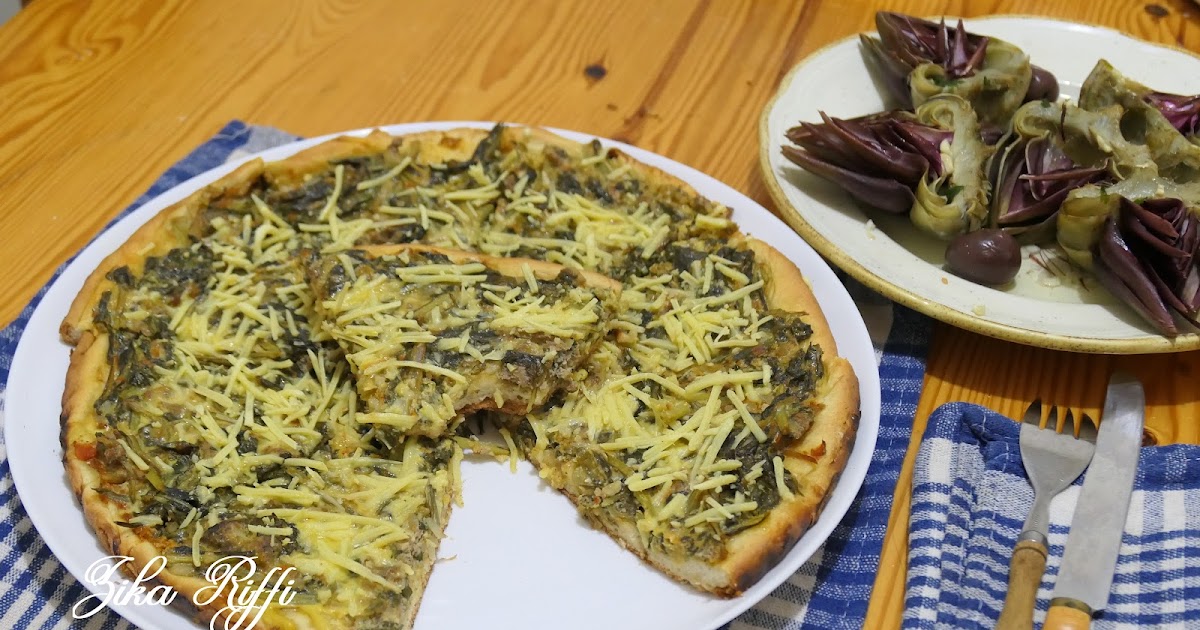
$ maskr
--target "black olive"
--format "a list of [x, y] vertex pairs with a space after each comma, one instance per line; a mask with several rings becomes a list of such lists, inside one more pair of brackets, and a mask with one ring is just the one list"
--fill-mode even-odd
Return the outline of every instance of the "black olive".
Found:
[[1016, 275], [1021, 265], [1020, 246], [1014, 237], [999, 229], [987, 228], [960, 235], [951, 240], [946, 249], [945, 256], [947, 268], [952, 272], [968, 280], [985, 285], [1001, 285], [1011, 281]]
[[1033, 71], [1031, 81], [1025, 99], [1026, 102], [1037, 100], [1056, 101], [1059, 95], [1059, 85], [1057, 79], [1053, 74], [1046, 70], [1037, 66], [1031, 66]]

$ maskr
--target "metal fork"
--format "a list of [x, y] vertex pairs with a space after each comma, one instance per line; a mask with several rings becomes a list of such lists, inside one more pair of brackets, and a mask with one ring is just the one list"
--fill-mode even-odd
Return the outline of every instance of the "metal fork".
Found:
[[1049, 505], [1053, 498], [1072, 483], [1084, 470], [1092, 460], [1097, 430], [1090, 416], [1082, 413], [1078, 425], [1070, 409], [1064, 408], [1060, 422], [1058, 406], [1051, 406], [1045, 429], [1040, 427], [1042, 405], [1040, 400], [1034, 400], [1027, 409], [1020, 430], [1020, 446], [1023, 463], [1034, 490], [1035, 498], [1011, 557], [1008, 590], [996, 630], [1030, 630], [1037, 593], [1046, 564]]

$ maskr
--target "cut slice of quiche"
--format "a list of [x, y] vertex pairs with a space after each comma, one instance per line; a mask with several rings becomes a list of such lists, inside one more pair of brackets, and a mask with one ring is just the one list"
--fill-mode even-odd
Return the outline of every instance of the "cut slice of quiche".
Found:
[[647, 262], [645, 275], [628, 278], [616, 335], [590, 355], [580, 394], [519, 419], [503, 419], [514, 427], [518, 443], [546, 481], [569, 496], [586, 519], [656, 567], [703, 590], [730, 597], [743, 591], [768, 571], [817, 517], [851, 448], [858, 409], [858, 382], [847, 360], [837, 356], [836, 344], [806, 280], [789, 260], [762, 242], [737, 237], [721, 243], [693, 241], [672, 244]]
[[[287, 224], [254, 223], [237, 212], [222, 212], [203, 195], [152, 222], [106, 260], [93, 275], [62, 330], [75, 341], [63, 399], [62, 436], [67, 477], [106, 552], [130, 557], [139, 569], [166, 562], [157, 579], [183, 596], [217, 627], [241, 614], [224, 606], [229, 597], [255, 602], [255, 588], [287, 585], [286, 597], [272, 600], [256, 627], [276, 629], [313, 628], [408, 628], [413, 622], [459, 487], [457, 468], [462, 453], [453, 440], [410, 436], [384, 443], [356, 421], [356, 396], [340, 346], [316, 336], [304, 271], [293, 252], [310, 240]], [[241, 576], [250, 561], [257, 569], [243, 584], [226, 584], [218, 595], [209, 578], [234, 565]], [[242, 179], [258, 177], [249, 167], [220, 182], [224, 191], [244, 188]], [[202, 239], [174, 230], [207, 212]]]
[[357, 421], [391, 428], [405, 434], [435, 437], [451, 431], [464, 413], [487, 409], [522, 415], [544, 404], [555, 392], [571, 387], [575, 371], [605, 336], [616, 310], [621, 284], [604, 276], [537, 260], [495, 257], [438, 248], [402, 245], [369, 247], [323, 255], [307, 253], [306, 265], [323, 331], [342, 345], [356, 378], [358, 393], [364, 408]]

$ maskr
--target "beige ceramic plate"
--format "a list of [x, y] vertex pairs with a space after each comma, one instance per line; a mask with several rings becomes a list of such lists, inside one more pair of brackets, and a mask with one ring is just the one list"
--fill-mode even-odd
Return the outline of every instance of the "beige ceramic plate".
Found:
[[[997, 290], [963, 280], [943, 270], [944, 244], [917, 232], [906, 219], [865, 212], [837, 187], [804, 171], [781, 156], [785, 131], [800, 121], [820, 121], [819, 110], [843, 119], [886, 109], [882, 94], [868, 73], [855, 35], [818, 51], [801, 62], [786, 77], [760, 120], [761, 167], [768, 187], [784, 218], [820, 253], [861, 282], [893, 300], [952, 325], [994, 337], [1047, 348], [1100, 353], [1173, 352], [1200, 348], [1200, 335], [1188, 334], [1169, 339], [1155, 333], [1130, 309], [1116, 302], [1093, 278], [1075, 272], [1051, 250], [1026, 249], [1018, 278], [1009, 286]], [[1187, 94], [1200, 93], [1200, 59], [1187, 52], [1149, 44], [1108, 29], [1040, 18], [1003, 16], [968, 20], [968, 30], [1006, 40], [1026, 50], [1034, 63], [1050, 70], [1059, 80], [1063, 97], [1077, 97], [1080, 85], [1098, 59], [1106, 58], [1120, 71], [1158, 90]]]

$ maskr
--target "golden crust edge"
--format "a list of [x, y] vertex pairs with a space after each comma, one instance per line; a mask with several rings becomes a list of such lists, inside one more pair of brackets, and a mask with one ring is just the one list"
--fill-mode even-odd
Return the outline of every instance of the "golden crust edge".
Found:
[[262, 173], [263, 163], [258, 159], [249, 161], [215, 181], [162, 210], [137, 229], [121, 246], [104, 258], [88, 277], [74, 299], [60, 327], [60, 337], [70, 345], [76, 344], [83, 333], [92, 328], [92, 310], [102, 294], [114, 284], [106, 276], [111, 271], [122, 266], [130, 266], [133, 271], [140, 272], [146, 258], [153, 255], [162, 255], [188, 242], [187, 236], [197, 214], [209, 200], [248, 186]]
[[792, 261], [769, 244], [754, 238], [746, 237], [746, 244], [755, 253], [755, 257], [764, 276], [766, 297], [769, 305], [787, 311], [804, 315], [804, 319], [813, 329], [812, 343], [819, 345], [827, 355], [838, 355], [837, 345], [826, 317], [806, 278]]
[[836, 481], [843, 471], [855, 438], [860, 408], [858, 379], [848, 361], [839, 355], [829, 324], [808, 282], [792, 261], [769, 245], [755, 239], [748, 239], [748, 244], [755, 253], [765, 275], [768, 304], [786, 311], [800, 313], [813, 329], [812, 342], [820, 346], [824, 354], [825, 372], [817, 397], [822, 406], [805, 436], [784, 453], [784, 465], [800, 482], [802, 492], [775, 507], [765, 521], [734, 536], [730, 542], [729, 555], [721, 564], [730, 577], [731, 586], [718, 594], [729, 596], [738, 594], [758, 580], [782, 558], [818, 518]]
[[263, 173], [268, 179], [277, 180], [299, 179], [308, 174], [326, 167], [330, 161], [382, 152], [390, 146], [393, 140], [392, 136], [376, 129], [363, 136], [338, 136], [299, 151], [283, 159], [263, 164]]
[[[719, 205], [698, 192], [691, 184], [659, 168], [636, 159], [618, 147], [608, 146], [605, 153], [636, 169], [643, 177], [678, 188], [687, 196], [708, 200], [715, 205]], [[584, 148], [587, 144], [568, 139], [543, 128], [534, 126], [526, 127], [507, 127], [506, 131], [514, 133], [525, 133], [527, 137], [557, 146], [578, 156], [582, 154]], [[724, 216], [728, 219], [729, 212], [727, 208]]]

